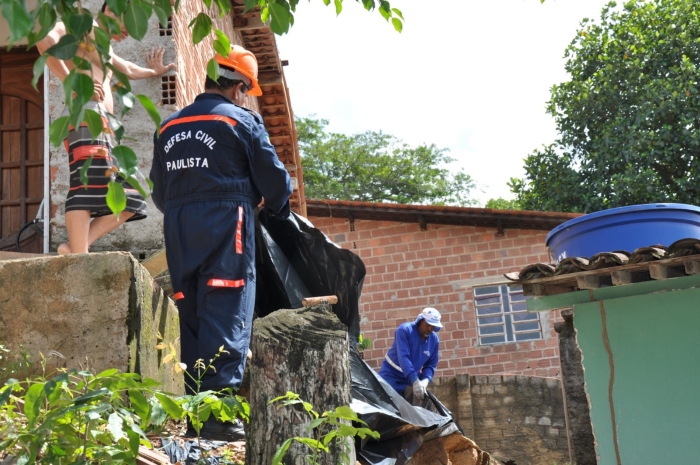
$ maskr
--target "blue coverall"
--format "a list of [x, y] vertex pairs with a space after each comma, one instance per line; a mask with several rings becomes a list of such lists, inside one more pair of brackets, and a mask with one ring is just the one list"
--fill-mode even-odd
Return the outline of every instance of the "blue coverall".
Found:
[[379, 375], [397, 391], [400, 395], [404, 395], [405, 388], [412, 385], [416, 379], [426, 379], [432, 381], [439, 358], [439, 337], [434, 331], [423, 341], [418, 329], [418, 324], [423, 319], [420, 315], [415, 321], [403, 323], [396, 329], [394, 340], [380, 368]]
[[[265, 208], [283, 219], [289, 215], [289, 197], [292, 192], [290, 178], [284, 166], [278, 158], [259, 115], [232, 103], [228, 98], [216, 93], [202, 93], [191, 104], [167, 118], [154, 138], [154, 156], [150, 177], [154, 184], [152, 197], [157, 208], [164, 213], [164, 231], [167, 260], [180, 319], [182, 361], [186, 364], [188, 373], [197, 380], [200, 376], [193, 366], [201, 358], [206, 366], [223, 347], [228, 353], [221, 353], [214, 365], [215, 370], [208, 370], [202, 377], [201, 390], [238, 389], [242, 382], [251, 333], [255, 299], [255, 227], [254, 210], [264, 196]], [[188, 375], [186, 379], [188, 393], [195, 393], [196, 387]]]

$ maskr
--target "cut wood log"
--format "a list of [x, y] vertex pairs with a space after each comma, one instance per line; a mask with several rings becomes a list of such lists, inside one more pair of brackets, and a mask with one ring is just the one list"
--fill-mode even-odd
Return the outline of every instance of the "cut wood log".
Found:
[[[324, 304], [309, 308], [277, 311], [263, 318], [255, 320], [251, 344], [252, 356], [250, 363], [250, 422], [247, 429], [247, 465], [269, 465], [279, 447], [288, 439], [296, 437], [311, 437], [307, 429], [313, 418], [300, 405], [284, 406], [280, 403], [268, 405], [270, 400], [290, 392], [298, 394], [301, 400], [310, 403], [318, 414], [351, 404], [350, 385], [349, 346], [347, 329], [332, 312], [329, 305]], [[334, 443], [329, 453], [322, 453], [318, 463], [324, 465], [337, 465], [343, 463], [355, 463], [354, 443], [348, 442], [344, 444], [349, 460], [343, 459], [341, 447]], [[303, 465], [308, 463], [309, 449], [294, 441], [282, 462], [286, 465]]]
[[338, 300], [338, 297], [334, 295], [325, 296], [302, 298], [302, 305], [305, 307], [311, 307], [322, 304], [326, 303], [332, 305], [337, 304]]

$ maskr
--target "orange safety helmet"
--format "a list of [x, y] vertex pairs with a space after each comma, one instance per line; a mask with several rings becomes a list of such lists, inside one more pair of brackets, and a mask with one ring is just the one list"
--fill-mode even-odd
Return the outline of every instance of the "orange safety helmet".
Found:
[[262, 92], [257, 79], [258, 69], [257, 61], [253, 53], [238, 45], [231, 45], [231, 50], [227, 58], [217, 53], [214, 58], [220, 66], [232, 69], [237, 72], [250, 79], [252, 86], [246, 94], [253, 96], [261, 96]]

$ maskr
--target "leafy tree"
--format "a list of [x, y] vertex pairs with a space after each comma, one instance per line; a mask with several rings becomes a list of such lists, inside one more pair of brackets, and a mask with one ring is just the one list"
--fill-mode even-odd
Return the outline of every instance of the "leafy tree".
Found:
[[520, 204], [518, 200], [512, 199], [510, 200], [500, 197], [496, 199], [489, 199], [486, 203], [484, 208], [487, 208], [501, 210], [521, 210]]
[[[145, 95], [133, 96], [129, 79], [109, 64], [110, 35], [120, 33], [120, 24], [103, 13], [94, 14], [84, 9], [80, 0], [37, 0], [35, 7], [30, 9], [27, 0], [0, 0], [1, 14], [7, 20], [10, 34], [9, 41], [10, 47], [26, 38], [29, 50], [52, 30], [59, 20], [66, 25], [66, 35], [55, 45], [47, 50], [35, 63], [32, 83], [35, 87], [49, 55], [61, 60], [72, 60], [76, 67], [66, 78], [63, 85], [69, 109], [69, 116], [60, 117], [53, 122], [49, 130], [50, 141], [55, 146], [60, 145], [68, 133], [70, 125], [77, 126], [84, 121], [95, 138], [104, 130], [99, 115], [93, 111], [83, 109], [94, 92], [93, 81], [83, 74], [91, 65], [76, 55], [80, 48], [94, 49], [98, 52], [103, 70], [111, 69], [117, 82], [115, 86], [115, 97], [121, 105], [123, 117], [138, 100], [158, 127], [161, 116], [152, 101]], [[178, 12], [180, 0], [106, 0], [107, 5], [122, 21], [130, 35], [139, 42], [143, 39], [148, 29], [148, 21], [154, 13], [161, 24], [167, 24], [170, 16]], [[230, 14], [232, 3], [228, 0], [201, 0], [209, 11], [199, 13], [190, 24], [193, 43], [197, 44], [213, 33], [215, 37], [213, 48], [218, 53], [227, 55], [231, 42], [221, 30], [213, 30], [212, 18], [216, 9], [220, 17]], [[259, 6], [262, 20], [269, 23], [271, 30], [278, 34], [285, 34], [294, 22], [294, 16], [299, 0], [244, 0], [246, 12]], [[144, 178], [138, 170], [138, 160], [133, 150], [122, 144], [125, 129], [116, 115], [109, 115], [110, 127], [120, 145], [113, 152], [119, 173], [145, 196], [149, 194], [138, 180]], [[376, 9], [400, 33], [403, 25], [402, 11], [391, 7], [387, 0], [358, 0], [368, 11]], [[126, 200], [124, 192], [114, 183], [110, 183], [107, 198], [108, 205], [116, 213], [122, 210]], [[207, 73], [214, 80], [218, 79], [218, 68], [213, 58], [208, 64]], [[96, 16], [107, 26], [107, 32], [92, 27]], [[333, 0], [336, 13], [341, 14], [343, 0]], [[331, 0], [322, 0], [325, 5], [330, 5]], [[147, 188], [152, 187], [149, 179]]]
[[534, 151], [525, 159], [525, 179], [512, 179], [509, 185], [524, 209], [589, 212], [613, 207], [652, 202], [675, 202], [700, 204], [700, 185], [696, 182], [700, 171], [700, 13], [694, 0], [631, 0], [619, 9], [614, 1], [602, 9], [600, 23], [584, 20], [575, 38], [566, 49], [566, 69], [571, 77], [569, 81], [553, 86], [547, 111], [555, 118], [559, 136], [553, 144]]
[[447, 149], [440, 149], [433, 145], [423, 145], [413, 148], [393, 136], [379, 132], [369, 131], [351, 136], [326, 132], [327, 119], [297, 118], [296, 122], [300, 152], [303, 160], [305, 197], [319, 199], [350, 200], [371, 202], [448, 204], [465, 206], [476, 204], [469, 197], [470, 190], [476, 187], [470, 176], [462, 171], [448, 168], [455, 160], [446, 155]]

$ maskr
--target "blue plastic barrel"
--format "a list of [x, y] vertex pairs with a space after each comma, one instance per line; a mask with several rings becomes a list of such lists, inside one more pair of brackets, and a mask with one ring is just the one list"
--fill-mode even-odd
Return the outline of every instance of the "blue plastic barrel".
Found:
[[568, 257], [590, 257], [596, 253], [623, 250], [631, 252], [640, 247], [659, 245], [668, 246], [677, 240], [687, 238], [700, 238], [700, 207], [685, 204], [660, 203], [620, 207], [588, 214], [568, 221], [551, 230], [546, 238], [546, 244], [549, 248], [551, 257], [557, 262]]

